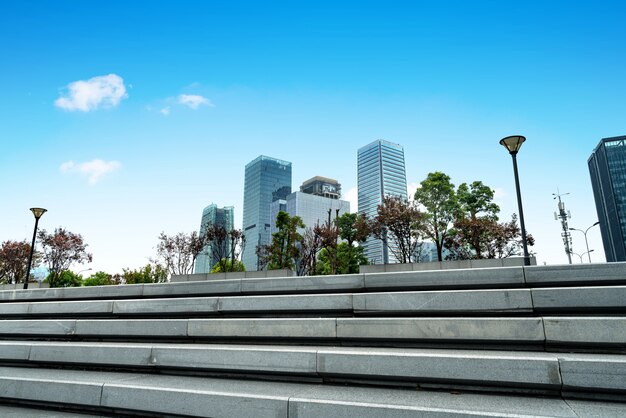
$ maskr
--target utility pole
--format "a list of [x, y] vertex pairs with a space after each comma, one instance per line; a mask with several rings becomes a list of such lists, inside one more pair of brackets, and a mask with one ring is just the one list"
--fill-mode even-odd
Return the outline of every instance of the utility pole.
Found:
[[571, 253], [572, 255], [572, 245], [571, 234], [569, 229], [567, 220], [571, 218], [571, 213], [565, 210], [565, 203], [561, 200], [561, 196], [569, 195], [569, 193], [560, 194], [557, 188], [557, 192], [555, 195], [553, 192], [554, 199], [558, 199], [558, 213], [554, 212], [555, 221], [560, 219], [562, 227], [563, 232], [561, 234], [565, 248], [566, 253], [568, 258], [569, 264], [572, 264]]

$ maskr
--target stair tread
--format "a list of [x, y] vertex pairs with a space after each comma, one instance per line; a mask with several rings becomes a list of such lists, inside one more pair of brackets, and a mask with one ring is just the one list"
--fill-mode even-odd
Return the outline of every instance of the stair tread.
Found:
[[[338, 386], [212, 378], [66, 370], [0, 367], [0, 391], [17, 399], [34, 397], [41, 401], [74, 403], [112, 408], [133, 409], [158, 413], [180, 413], [195, 416], [299, 416], [372, 416], [404, 417], [420, 412], [433, 415], [454, 416], [472, 415], [578, 417], [580, 411], [601, 408], [618, 416], [626, 414], [626, 404], [606, 402], [567, 402], [559, 398], [547, 398], [463, 393], [459, 394], [439, 392], [345, 386]], [[63, 389], [73, 394], [72, 399], [59, 399], [58, 392]]]

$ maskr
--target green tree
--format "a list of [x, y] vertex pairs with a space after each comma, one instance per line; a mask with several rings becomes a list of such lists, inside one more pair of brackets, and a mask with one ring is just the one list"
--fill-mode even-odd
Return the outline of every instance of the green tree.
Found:
[[64, 270], [60, 272], [50, 272], [44, 282], [47, 282], [51, 288], [68, 287], [81, 287], [83, 280], [81, 276], [69, 270]]
[[212, 268], [211, 273], [232, 272], [245, 272], [245, 266], [242, 261], [238, 260], [234, 260], [234, 265], [232, 259], [222, 259], [220, 263], [218, 263]]
[[455, 235], [450, 241], [450, 247], [455, 249], [456, 258], [489, 258], [488, 243], [494, 240], [494, 234], [498, 234], [497, 222], [500, 209], [498, 205], [493, 203], [494, 191], [480, 181], [475, 181], [468, 186], [465, 182], [457, 188], [457, 208], [456, 219], [454, 223]]
[[331, 219], [332, 211], [329, 207], [328, 212], [328, 218], [327, 222], [321, 225], [317, 224], [313, 230], [314, 234], [318, 235], [321, 250], [320, 255], [323, 253], [330, 270], [322, 274], [336, 274], [338, 269], [338, 265], [337, 248], [340, 230], [338, 226], [338, 217], [339, 209], [336, 209], [334, 222]]
[[470, 218], [486, 217], [497, 220], [500, 209], [498, 205], [493, 202], [494, 194], [494, 190], [484, 184], [480, 181], [474, 181], [469, 186], [464, 182], [457, 188], [457, 212], [461, 217]]
[[268, 269], [272, 270], [286, 268], [294, 268], [296, 261], [300, 256], [300, 251], [297, 244], [302, 240], [302, 235], [298, 232], [298, 228], [304, 228], [305, 226], [300, 217], [296, 216], [291, 217], [287, 212], [281, 211], [277, 214], [276, 223], [276, 228], [279, 230], [272, 235], [272, 243], [267, 247]]
[[336, 219], [336, 223], [339, 228], [339, 237], [344, 240], [351, 246], [356, 243], [360, 243], [365, 242], [371, 233], [371, 226], [364, 214], [352, 213], [344, 213]]
[[154, 283], [160, 283], [167, 282], [168, 272], [164, 267], [157, 263], [153, 265], [149, 264], [139, 269], [123, 269], [123, 273], [121, 278], [124, 283], [129, 284]]
[[426, 212], [424, 217], [423, 230], [424, 235], [429, 238], [436, 244], [438, 260], [442, 261], [443, 248], [454, 222], [457, 211], [457, 200], [454, 185], [451, 181], [449, 176], [441, 172], [428, 173], [426, 180], [422, 181], [415, 193], [415, 201], [420, 205], [424, 207]]
[[112, 275], [102, 271], [98, 271], [87, 278], [83, 279], [83, 286], [96, 286], [113, 285], [117, 284], [114, 279]]
[[328, 251], [325, 249], [320, 250], [317, 274], [325, 275], [334, 274], [354, 274], [359, 273], [359, 266], [368, 264], [368, 260], [365, 256], [363, 247], [351, 245], [351, 246], [346, 242], [339, 242], [336, 249], [337, 266], [335, 272], [333, 273]]
[[[320, 260], [322, 260], [322, 267], [318, 270], [318, 274], [333, 274], [333, 265], [330, 261], [334, 262], [334, 272], [340, 274], [345, 274], [358, 273], [360, 265], [367, 264], [367, 259], [363, 256], [364, 251], [360, 244], [366, 240], [372, 233], [371, 225], [367, 218], [364, 214], [350, 213], [345, 213], [335, 219], [335, 224], [338, 229], [337, 233], [340, 238], [345, 241], [329, 247], [324, 253], [320, 253]], [[330, 244], [334, 243], [331, 235]], [[328, 252], [329, 248], [333, 253]]]

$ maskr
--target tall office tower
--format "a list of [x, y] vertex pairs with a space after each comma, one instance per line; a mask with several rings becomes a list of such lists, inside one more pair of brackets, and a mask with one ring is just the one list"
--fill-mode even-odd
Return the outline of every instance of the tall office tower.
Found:
[[[383, 140], [376, 140], [358, 150], [358, 212], [366, 215], [370, 220], [377, 215], [377, 208], [385, 196], [396, 196], [407, 200], [407, 187], [403, 146]], [[389, 250], [388, 245], [380, 240], [370, 237], [364, 244], [364, 253], [368, 260], [376, 264], [394, 263], [398, 261]]]
[[276, 215], [279, 210], [285, 211], [291, 216], [300, 216], [306, 227], [313, 228], [317, 223], [322, 224], [328, 221], [328, 211], [331, 210], [331, 219], [334, 220], [337, 215], [337, 209], [339, 216], [350, 212], [350, 202], [338, 199], [340, 196], [341, 186], [336, 180], [318, 176], [304, 182], [299, 191], [289, 194], [285, 200], [279, 200], [272, 203], [271, 210], [273, 216], [271, 224], [271, 233], [277, 232], [276, 225]]
[[[204, 234], [209, 224], [221, 226], [228, 231], [234, 229], [234, 208], [231, 206], [222, 208], [218, 208], [216, 204], [212, 204], [203, 209], [200, 228], [200, 235]], [[209, 244], [203, 248], [203, 250], [196, 259], [194, 272], [197, 274], [200, 273], [209, 273], [212, 269], [220, 260], [213, 256], [213, 247]], [[227, 246], [226, 251], [230, 253], [230, 243], [228, 240], [226, 244]]]
[[607, 262], [626, 261], [626, 136], [615, 137], [602, 139], [589, 158], [588, 162], [598, 218]]
[[245, 166], [244, 202], [243, 213], [243, 226], [246, 242], [243, 253], [242, 260], [247, 271], [258, 271], [258, 258], [256, 254], [256, 246], [269, 244], [271, 239], [270, 231], [271, 225], [270, 207], [271, 203], [284, 198], [291, 193], [291, 178], [292, 170], [291, 163], [266, 156], [259, 156]]

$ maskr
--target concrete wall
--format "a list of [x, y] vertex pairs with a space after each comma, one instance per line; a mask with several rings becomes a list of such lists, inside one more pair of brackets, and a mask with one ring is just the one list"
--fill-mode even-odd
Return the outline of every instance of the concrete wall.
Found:
[[[516, 257], [512, 258], [490, 259], [452, 261], [434, 262], [385, 264], [367, 265], [360, 266], [359, 273], [376, 273], [389, 272], [412, 271], [437, 270], [454, 269], [483, 268], [506, 267], [524, 266], [524, 259], [521, 257]], [[536, 257], [530, 257], [530, 261], [531, 265], [536, 265]]]
[[240, 279], [249, 278], [262, 278], [285, 277], [293, 276], [295, 274], [289, 269], [281, 269], [277, 270], [248, 271], [244, 272], [216, 273], [202, 274], [172, 275], [169, 282], [179, 282], [195, 281], [216, 280]]
[[[0, 291], [5, 290], [16, 290], [23, 289], [24, 284], [23, 283], [19, 283], [17, 284], [8, 284], [0, 285]], [[29, 282], [28, 287], [30, 289], [47, 288], [50, 286], [46, 283], [32, 282]]]

